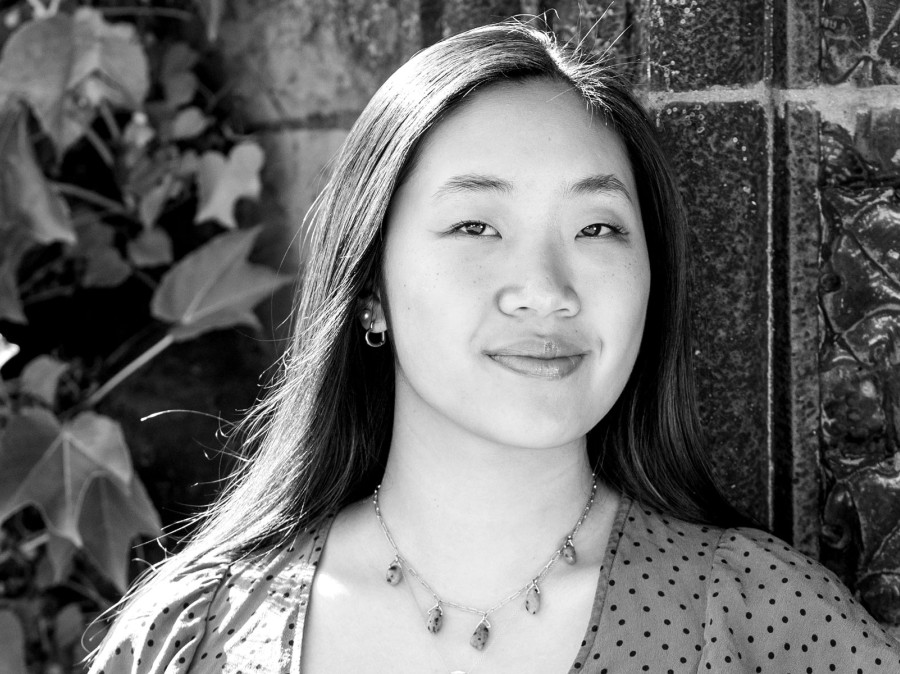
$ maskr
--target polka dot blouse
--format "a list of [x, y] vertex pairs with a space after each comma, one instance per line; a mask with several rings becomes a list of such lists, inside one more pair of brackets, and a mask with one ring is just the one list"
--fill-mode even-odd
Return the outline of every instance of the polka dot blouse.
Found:
[[[720, 529], [685, 523], [644, 508], [627, 497], [621, 498], [599, 578], [592, 613], [570, 674], [740, 672], [813, 673], [900, 673], [900, 645], [873, 620], [832, 573], [773, 537], [754, 529]], [[148, 673], [265, 672], [299, 674], [304, 619], [316, 566], [327, 534], [327, 524], [322, 530], [309, 532], [261, 559], [233, 561], [222, 559], [199, 565], [145, 603], [144, 619], [115, 624], [91, 667], [91, 674]]]

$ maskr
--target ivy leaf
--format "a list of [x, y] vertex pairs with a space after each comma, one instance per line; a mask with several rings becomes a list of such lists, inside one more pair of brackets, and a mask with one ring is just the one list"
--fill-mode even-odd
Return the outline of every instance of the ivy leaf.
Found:
[[149, 91], [149, 80], [147, 59], [134, 26], [127, 23], [107, 23], [100, 12], [83, 6], [74, 13], [73, 40], [75, 47], [75, 58], [69, 78], [70, 87], [86, 80], [92, 83], [91, 90], [97, 95], [91, 95], [91, 102], [95, 105], [105, 99], [116, 106], [134, 109], [140, 106]]
[[0, 58], [0, 103], [21, 99], [27, 102], [59, 150], [64, 151], [81, 136], [93, 117], [93, 107], [104, 99], [119, 107], [135, 108], [143, 102], [149, 88], [147, 60], [134, 27], [126, 23], [108, 24], [97, 10], [81, 8], [72, 16], [60, 13], [51, 17], [28, 22], [15, 31], [6, 43]]
[[20, 348], [17, 344], [9, 342], [0, 333], [0, 368], [2, 368], [4, 364], [20, 352]]
[[171, 240], [164, 230], [157, 229], [149, 229], [141, 232], [138, 237], [128, 243], [128, 257], [136, 267], [152, 267], [170, 264], [173, 260], [173, 253]]
[[79, 239], [73, 250], [73, 256], [84, 259], [85, 265], [81, 280], [82, 287], [114, 287], [120, 285], [131, 273], [131, 268], [122, 257], [118, 249], [113, 246], [114, 230], [111, 226], [94, 221], [88, 221], [78, 226]]
[[14, 261], [3, 259], [0, 263], [0, 320], [6, 320], [13, 323], [26, 324], [27, 320], [18, 293], [17, 276], [18, 260]]
[[184, 109], [178, 112], [171, 124], [170, 133], [172, 139], [177, 140], [184, 140], [196, 137], [202, 133], [210, 125], [210, 119], [203, 115], [199, 108], [193, 106]]
[[251, 230], [242, 230], [217, 236], [172, 267], [162, 279], [151, 301], [151, 312], [154, 317], [174, 324], [169, 333], [178, 341], [190, 339], [210, 330], [241, 324], [260, 327], [252, 309], [258, 302], [292, 279], [275, 273], [266, 267], [248, 263], [246, 259], [251, 251], [260, 229], [256, 228]]
[[45, 559], [50, 567], [50, 571], [47, 586], [51, 584], [58, 584], [65, 581], [72, 567], [72, 562], [77, 548], [72, 542], [67, 539], [60, 536], [56, 536], [52, 532], [48, 532], [48, 540], [46, 546]]
[[[155, 224], [165, 205], [174, 191], [174, 180], [171, 174], [166, 174], [162, 179], [162, 181], [152, 187], [140, 197], [138, 212], [141, 222], [144, 226], [145, 230], [149, 230]], [[129, 257], [133, 262], [135, 258], [131, 255], [129, 249]]]
[[3, 230], [3, 221], [0, 221], [0, 236], [3, 242], [0, 246], [0, 318], [16, 323], [25, 324], [27, 323], [19, 295], [18, 280], [18, 271], [21, 261], [28, 250], [36, 244], [30, 236], [23, 228], [15, 228], [11, 230]]
[[[127, 195], [126, 199], [132, 202], [136, 201], [141, 202], [149, 199], [148, 193], [163, 186], [165, 194], [153, 197], [167, 199], [175, 191], [167, 189], [172, 185], [180, 160], [177, 149], [171, 146], [165, 146], [152, 154], [145, 154], [141, 153], [134, 156], [124, 185]], [[144, 226], [150, 228], [164, 203], [164, 199], [158, 210], [153, 207], [145, 207], [147, 212], [141, 215]]]
[[27, 114], [19, 104], [0, 112], [0, 230], [4, 235], [14, 228], [24, 229], [35, 242], [43, 244], [59, 241], [74, 243], [76, 238], [65, 201], [53, 190], [37, 163], [27, 128]]
[[237, 227], [233, 213], [235, 202], [242, 197], [258, 198], [261, 188], [259, 172], [263, 165], [264, 155], [259, 146], [254, 143], [243, 143], [233, 147], [227, 159], [219, 152], [207, 152], [202, 155], [197, 176], [200, 198], [200, 203], [195, 219], [195, 224], [211, 218], [232, 229]]
[[9, 37], [0, 56], [0, 102], [4, 103], [17, 99], [25, 100], [39, 119], [43, 128], [54, 140], [58, 147], [62, 147], [62, 104], [68, 82], [70, 65], [73, 58], [74, 46], [71, 38], [72, 30], [71, 18], [62, 13], [48, 18], [25, 23]]
[[189, 44], [185, 42], [174, 42], [166, 50], [162, 58], [161, 77], [163, 81], [180, 73], [191, 71], [199, 60], [199, 55], [197, 51], [191, 48]]
[[78, 524], [86, 491], [92, 481], [102, 475], [121, 482], [128, 490], [134, 483], [131, 461], [120, 425], [111, 419], [92, 412], [84, 412], [62, 427], [50, 412], [37, 408], [29, 408], [11, 417], [0, 442], [0, 522], [26, 505], [34, 505], [43, 515], [49, 529], [80, 547], [83, 543]]
[[37, 408], [25, 408], [20, 413], [10, 417], [0, 439], [0, 523], [23, 506], [31, 503], [17, 498], [16, 491], [23, 486], [49, 447], [54, 443], [60, 432], [60, 426], [55, 416], [49, 411]]
[[169, 47], [163, 56], [160, 72], [160, 78], [167, 106], [173, 109], [178, 108], [191, 102], [196, 94], [198, 84], [197, 79], [192, 70], [199, 60], [199, 54], [184, 42], [176, 42]]
[[170, 75], [162, 81], [166, 102], [171, 108], [177, 108], [187, 104], [193, 100], [196, 93], [198, 84], [196, 76], [190, 72], [178, 72]]
[[129, 553], [135, 538], [141, 535], [156, 536], [161, 535], [161, 523], [154, 507], [141, 483], [136, 481], [131, 486], [130, 491], [125, 491], [117, 481], [101, 477], [92, 482], [85, 497], [79, 522], [79, 527], [86, 551], [99, 567], [114, 583], [123, 594], [128, 586]]
[[0, 318], [23, 324], [27, 322], [19, 296], [18, 283], [18, 268], [27, 250], [35, 244], [45, 244], [57, 241], [74, 243], [76, 239], [65, 201], [54, 192], [37, 163], [27, 128], [28, 114], [18, 102], [0, 110], [0, 240], [4, 241], [0, 249]]
[[67, 648], [80, 639], [84, 631], [85, 625], [85, 617], [79, 606], [74, 603], [70, 603], [57, 613], [54, 619], [54, 633], [56, 643], [63, 648]]
[[30, 361], [24, 368], [20, 377], [20, 385], [21, 391], [52, 407], [55, 401], [59, 378], [68, 368], [68, 364], [48, 355], [41, 355]]
[[3, 646], [0, 650], [0, 671], [4, 674], [28, 674], [25, 662], [25, 634], [22, 626], [14, 611], [4, 610], [0, 612], [0, 642]]

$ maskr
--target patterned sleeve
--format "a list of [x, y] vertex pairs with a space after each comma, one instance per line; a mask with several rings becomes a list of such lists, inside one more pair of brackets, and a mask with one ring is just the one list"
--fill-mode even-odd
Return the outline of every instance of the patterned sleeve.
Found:
[[724, 532], [716, 552], [708, 591], [703, 650], [700, 671], [729, 672], [812, 672], [871, 673], [900, 671], [900, 645], [865, 611], [833, 573], [772, 536], [753, 529], [735, 529]]
[[218, 560], [196, 564], [177, 578], [166, 582], [160, 588], [153, 585], [117, 618], [97, 652], [88, 674], [179, 674], [188, 672], [198, 645], [204, 635], [212, 599], [228, 571], [228, 561]]

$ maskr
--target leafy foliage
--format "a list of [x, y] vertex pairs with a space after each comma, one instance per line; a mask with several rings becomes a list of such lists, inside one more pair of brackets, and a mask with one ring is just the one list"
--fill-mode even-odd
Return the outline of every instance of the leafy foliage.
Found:
[[[92, 619], [118, 599], [131, 579], [130, 557], [135, 540], [162, 536], [160, 518], [133, 467], [126, 437], [117, 421], [92, 409], [116, 386], [173, 343], [236, 325], [259, 327], [252, 307], [289, 280], [247, 260], [259, 232], [238, 202], [258, 198], [264, 154], [253, 139], [236, 133], [220, 87], [203, 67], [222, 14], [221, 0], [197, 0], [191, 11], [155, 11], [155, 1], [145, 2], [132, 17], [118, 10], [105, 17], [102, 3], [68, 2], [29, 0], [4, 4], [0, 13], [8, 32], [0, 57], [0, 364], [0, 600], [0, 672], [79, 670], [84, 630], [103, 631]], [[68, 312], [67, 303], [101, 303], [118, 332], [100, 339], [75, 339], [83, 326], [70, 322], [60, 330], [52, 317]], [[151, 348], [138, 349], [152, 333], [158, 336]]]

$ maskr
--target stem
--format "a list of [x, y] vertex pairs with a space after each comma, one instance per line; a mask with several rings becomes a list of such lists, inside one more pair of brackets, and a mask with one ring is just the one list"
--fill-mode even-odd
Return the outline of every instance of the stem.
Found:
[[159, 354], [174, 342], [174, 338], [170, 332], [159, 341], [127, 365], [92, 394], [85, 402], [85, 406], [90, 407], [94, 407], [110, 392], [123, 381]]
[[51, 535], [47, 531], [43, 531], [36, 535], [23, 541], [18, 547], [27, 555], [32, 555], [35, 549], [47, 543]]
[[122, 133], [107, 102], [104, 101], [99, 107], [100, 114], [113, 140], [118, 143], [121, 139]]
[[52, 185], [57, 191], [64, 195], [78, 199], [106, 209], [110, 212], [119, 215], [131, 218], [133, 217], [125, 208], [123, 205], [115, 201], [95, 192], [70, 183], [53, 182]]
[[84, 126], [83, 129], [85, 138], [96, 151], [105, 164], [110, 167], [113, 167], [115, 163], [115, 158], [110, 150], [91, 127]]
[[70, 296], [74, 293], [74, 289], [69, 286], [64, 285], [53, 288], [50, 288], [44, 291], [36, 293], [27, 298], [23, 297], [21, 301], [23, 306], [30, 306], [41, 302], [60, 297], [65, 297]]
[[22, 297], [28, 293], [37, 285], [53, 272], [56, 271], [62, 261], [61, 257], [57, 256], [40, 266], [24, 281], [20, 285], [19, 292]]
[[154, 290], [158, 287], [158, 283], [148, 274], [139, 269], [136, 268], [132, 270], [132, 275], [139, 280], [145, 284], [149, 289]]
[[192, 21], [197, 17], [192, 13], [187, 11], [170, 8], [159, 8], [130, 6], [128, 7], [106, 8], [97, 8], [101, 13], [108, 17], [117, 16], [153, 16], [173, 18], [185, 21]]
[[214, 92], [201, 84], [203, 92], [207, 97], [204, 107], [204, 111], [208, 114], [212, 113], [216, 105], [227, 95], [228, 95], [235, 86], [236, 80], [233, 81], [229, 80], [226, 84], [220, 87], [218, 91]]
[[154, 324], [150, 324], [136, 332], [127, 338], [104, 359], [106, 363], [113, 365], [121, 359], [131, 348], [134, 344], [146, 337], [158, 326]]

